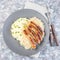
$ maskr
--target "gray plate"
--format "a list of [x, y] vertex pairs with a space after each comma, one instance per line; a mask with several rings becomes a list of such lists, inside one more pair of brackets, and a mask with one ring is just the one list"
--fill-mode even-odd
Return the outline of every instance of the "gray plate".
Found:
[[[27, 56], [29, 56], [35, 54], [41, 50], [45, 47], [48, 41], [49, 34], [49, 30], [48, 25], [46, 22], [46, 19], [39, 13], [38, 12], [31, 9], [23, 9], [18, 11], [17, 11], [11, 14], [7, 19], [4, 25], [3, 30], [3, 34], [4, 40], [8, 47], [14, 52], [20, 55]], [[41, 19], [44, 24], [45, 28], [45, 36], [42, 42], [38, 47], [37, 45], [37, 49], [33, 50], [26, 50], [21, 46], [19, 45], [18, 41], [15, 40], [12, 36], [10, 31], [11, 25], [11, 24], [19, 18], [21, 17], [26, 17], [27, 18], [36, 17], [40, 19]]]

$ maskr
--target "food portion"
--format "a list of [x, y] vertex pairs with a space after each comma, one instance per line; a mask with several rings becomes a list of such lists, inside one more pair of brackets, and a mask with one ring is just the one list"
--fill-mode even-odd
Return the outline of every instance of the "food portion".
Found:
[[44, 37], [44, 26], [43, 22], [39, 19], [35, 17], [33, 17], [29, 19], [25, 18], [20, 18], [14, 22], [11, 26], [11, 33], [14, 38], [20, 42], [18, 43], [26, 49], [36, 49], [37, 45], [41, 43]]

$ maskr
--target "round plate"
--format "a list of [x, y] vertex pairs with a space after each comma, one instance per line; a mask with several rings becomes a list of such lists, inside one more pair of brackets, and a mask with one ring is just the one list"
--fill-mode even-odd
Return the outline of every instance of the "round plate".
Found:
[[[3, 34], [4, 40], [8, 47], [14, 52], [20, 55], [27, 56], [33, 55], [40, 51], [41, 50], [45, 47], [48, 41], [49, 35], [49, 30], [48, 25], [45, 18], [43, 18], [45, 17], [41, 15], [41, 14], [34, 10], [30, 9], [22, 9], [20, 10], [15, 12], [10, 15], [7, 19], [4, 25], [3, 30]], [[18, 19], [19, 18], [23, 18], [21, 17], [29, 18], [33, 17], [37, 17], [37, 18], [41, 19], [44, 24], [45, 30], [45, 36], [42, 42], [37, 48], [38, 49], [31, 50], [27, 50], [23, 48], [23, 47], [19, 45], [18, 41], [13, 38], [11, 34], [10, 30], [12, 23]]]

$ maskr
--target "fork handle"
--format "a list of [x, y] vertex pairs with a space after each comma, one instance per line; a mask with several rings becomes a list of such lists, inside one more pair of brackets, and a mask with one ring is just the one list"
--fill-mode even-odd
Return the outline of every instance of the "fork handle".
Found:
[[56, 46], [59, 46], [57, 39], [55, 32], [54, 26], [55, 25], [51, 24], [51, 27], [54, 40], [55, 40]]
[[52, 46], [52, 33], [50, 32], [49, 38], [50, 46]]

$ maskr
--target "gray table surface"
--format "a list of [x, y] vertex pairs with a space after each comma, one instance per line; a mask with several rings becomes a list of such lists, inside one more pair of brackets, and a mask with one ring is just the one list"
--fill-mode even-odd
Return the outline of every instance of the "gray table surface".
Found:
[[[34, 59], [41, 60], [60, 60], [60, 46], [56, 47], [58, 46], [54, 46], [52, 47], [48, 44], [50, 43], [47, 43], [45, 48], [41, 51], [40, 50], [40, 54], [38, 58], [32, 58], [21, 56], [18, 55], [12, 52], [6, 45], [4, 41], [2, 33], [3, 29], [3, 26], [6, 19], [11, 13], [19, 9], [22, 9], [24, 4], [27, 0], [4, 0], [0, 0], [0, 60], [36, 60]], [[28, 0], [29, 1], [40, 4], [45, 4], [49, 6], [49, 8], [53, 9], [53, 14], [50, 16], [52, 16], [51, 19], [55, 26], [56, 36], [57, 34], [58, 41], [60, 44], [60, 38], [59, 40], [60, 36], [60, 32], [59, 34], [60, 30], [60, 0]]]

